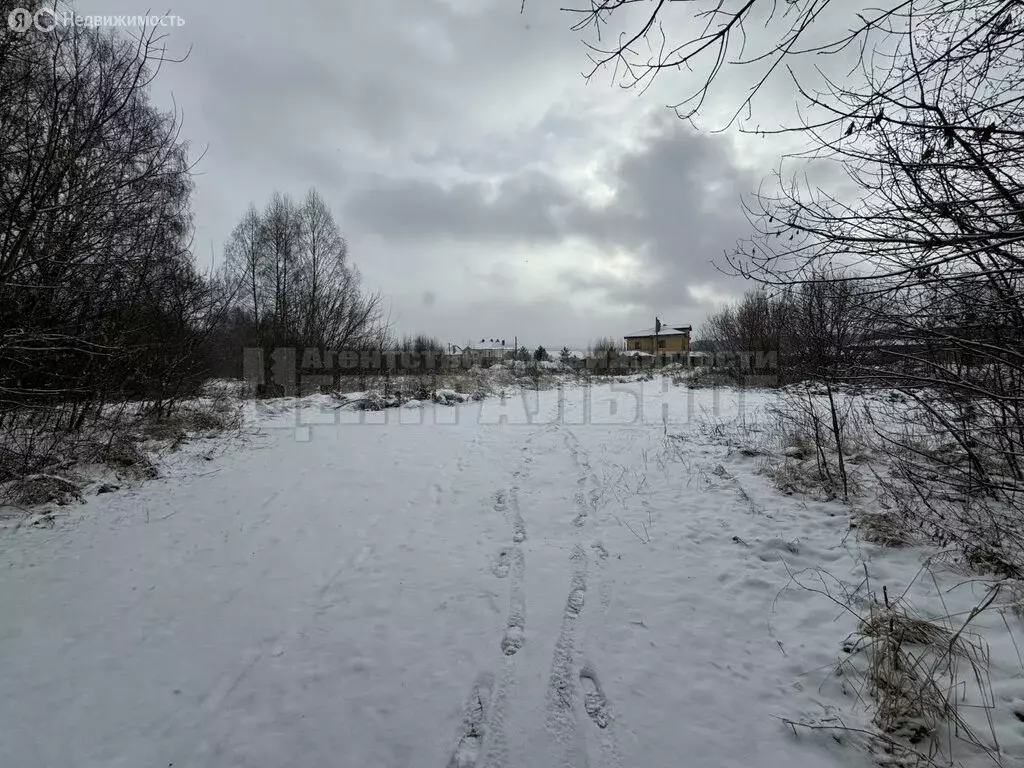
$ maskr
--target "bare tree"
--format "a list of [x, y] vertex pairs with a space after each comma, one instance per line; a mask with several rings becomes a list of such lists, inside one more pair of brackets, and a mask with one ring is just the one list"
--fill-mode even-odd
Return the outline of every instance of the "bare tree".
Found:
[[6, 34], [0, 44], [0, 86], [5, 94], [0, 107], [0, 304], [0, 368], [4, 395], [9, 405], [60, 403], [69, 397], [82, 405], [69, 419], [75, 424], [83, 413], [121, 390], [136, 371], [135, 357], [149, 354], [158, 340], [152, 330], [197, 286], [189, 248], [191, 176], [186, 144], [180, 140], [177, 118], [155, 109], [148, 101], [148, 86], [164, 60], [160, 36], [149, 30], [132, 42], [101, 30], [59, 26], [49, 33]]
[[733, 376], [741, 383], [753, 368], [770, 368], [769, 374], [785, 377], [789, 342], [795, 329], [792, 323], [793, 299], [788, 291], [755, 290], [748, 292], [739, 300], [708, 317], [699, 335], [716, 355], [717, 364], [731, 370]]
[[623, 343], [612, 337], [602, 337], [591, 342], [588, 348], [588, 354], [593, 357], [597, 357], [609, 354], [616, 354], [622, 349]]
[[226, 272], [236, 283], [241, 295], [246, 297], [245, 306], [252, 311], [252, 320], [257, 332], [260, 326], [264, 277], [267, 260], [267, 248], [266, 235], [261, 217], [255, 206], [251, 204], [241, 220], [235, 227], [225, 248], [225, 255]]
[[362, 290], [360, 273], [349, 261], [347, 244], [333, 215], [319, 192], [311, 188], [301, 204], [276, 191], [262, 213], [251, 205], [225, 245], [224, 277], [229, 284], [241, 288], [235, 306], [243, 311], [235, 323], [249, 323], [256, 337], [245, 343], [255, 343], [268, 349], [278, 346], [300, 345], [333, 350], [380, 350], [384, 347], [387, 328], [382, 316], [380, 294]]
[[263, 227], [267, 250], [265, 273], [270, 300], [267, 315], [271, 319], [274, 345], [281, 346], [295, 342], [297, 335], [296, 319], [291, 313], [297, 298], [297, 285], [304, 277], [300, 260], [301, 242], [301, 219], [298, 207], [290, 196], [275, 191], [263, 214]]
[[304, 200], [300, 213], [300, 234], [303, 283], [304, 339], [322, 345], [328, 330], [329, 318], [325, 311], [332, 302], [332, 292], [345, 281], [342, 273], [346, 268], [347, 246], [327, 205], [315, 189], [311, 189]]
[[[805, 374], [889, 386], [903, 393], [910, 405], [879, 426], [914, 498], [902, 510], [941, 541], [956, 542], [974, 560], [1019, 577], [1024, 564], [1023, 493], [1024, 422], [1019, 404], [1024, 375], [1024, 184], [1024, 59], [1024, 23], [1019, 4], [1010, 0], [891, 2], [870, 10], [823, 0], [765, 4], [751, 0], [699, 0], [667, 1], [599, 0], [574, 12], [579, 29], [602, 32], [622, 21], [626, 30], [610, 44], [593, 43], [594, 71], [613, 65], [628, 85], [643, 87], [663, 71], [696, 71], [676, 109], [681, 118], [698, 118], [725, 69], [747, 68], [750, 88], [734, 115], [742, 128], [758, 133], [788, 133], [807, 148], [784, 158], [773, 185], [747, 209], [754, 235], [727, 258], [727, 267], [776, 291], [788, 286], [829, 283], [827, 291], [802, 293], [804, 316], [822, 322], [845, 300], [836, 288], [840, 282], [857, 283], [857, 304], [870, 295], [862, 345], [878, 352], [870, 361], [835, 355], [836, 328], [807, 336]], [[801, 111], [792, 124], [766, 130], [755, 121], [755, 96], [776, 75], [789, 77]], [[664, 30], [687, 28], [668, 21], [672, 12], [701, 31], [674, 41]], [[812, 57], [827, 65], [829, 55], [845, 65], [842, 77], [830, 77], [827, 66], [811, 68], [800, 61]], [[852, 22], [838, 35], [828, 32], [844, 11]], [[757, 40], [747, 39], [745, 27], [755, 23], [764, 30]], [[840, 173], [816, 174], [825, 164]]]
[[349, 262], [348, 246], [332, 213], [316, 189], [310, 189], [300, 210], [301, 231], [301, 291], [304, 297], [305, 325], [304, 343], [336, 348], [348, 346], [379, 345], [379, 336], [383, 329], [380, 313], [380, 294], [364, 292], [361, 287], [361, 277], [357, 268]]
[[429, 353], [438, 354], [442, 354], [446, 352], [446, 346], [439, 340], [424, 334], [418, 334], [414, 336], [403, 336], [395, 345], [395, 350], [401, 352], [408, 352], [420, 354]]

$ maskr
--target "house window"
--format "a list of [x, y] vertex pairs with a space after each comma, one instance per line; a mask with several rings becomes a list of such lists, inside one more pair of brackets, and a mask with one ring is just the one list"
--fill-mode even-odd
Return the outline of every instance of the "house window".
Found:
[[666, 343], [665, 339], [659, 339], [658, 342], [658, 348], [660, 349], [664, 349]]

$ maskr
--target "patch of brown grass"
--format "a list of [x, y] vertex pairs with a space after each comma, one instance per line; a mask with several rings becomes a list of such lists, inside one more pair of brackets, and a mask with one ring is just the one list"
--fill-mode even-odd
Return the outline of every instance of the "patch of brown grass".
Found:
[[[866, 659], [866, 671], [853, 671], [863, 677], [867, 691], [875, 704], [874, 722], [883, 733], [905, 741], [912, 745], [926, 744], [932, 755], [938, 750], [942, 731], [954, 730], [959, 738], [983, 748], [984, 742], [965, 721], [959, 710], [959, 694], [965, 672], [972, 677], [986, 701], [991, 701], [987, 677], [989, 662], [987, 649], [980, 637], [967, 631], [968, 623], [989, 605], [979, 606], [961, 626], [956, 627], [950, 617], [935, 619], [916, 615], [900, 600], [892, 601], [886, 596], [883, 601], [873, 599], [856, 632], [848, 639], [846, 649], [852, 656]], [[852, 665], [849, 660], [841, 665], [841, 670]]]
[[913, 536], [905, 521], [895, 514], [878, 512], [868, 512], [864, 510], [855, 510], [852, 515], [851, 528], [856, 530], [858, 536], [861, 540], [889, 547], [898, 548], [908, 546], [913, 543]]
[[82, 501], [81, 489], [77, 482], [65, 477], [49, 474], [33, 474], [7, 483], [0, 496], [5, 503], [21, 507], [28, 507], [51, 503], [62, 506], [74, 501]]

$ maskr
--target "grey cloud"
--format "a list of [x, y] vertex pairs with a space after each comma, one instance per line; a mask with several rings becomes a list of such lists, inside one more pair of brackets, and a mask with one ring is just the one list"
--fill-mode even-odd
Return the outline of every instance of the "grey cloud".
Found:
[[726, 140], [688, 132], [680, 122], [656, 119], [649, 140], [639, 149], [625, 155], [607, 170], [609, 183], [617, 190], [612, 204], [598, 208], [575, 196], [553, 176], [537, 171], [509, 175], [500, 185], [493, 200], [488, 200], [488, 186], [481, 182], [462, 183], [446, 189], [423, 179], [376, 179], [373, 185], [355, 194], [346, 208], [350, 221], [394, 241], [434, 238], [483, 242], [558, 242], [569, 237], [582, 237], [603, 249], [624, 248], [643, 260], [642, 274], [658, 282], [652, 291], [638, 280], [626, 281], [567, 272], [559, 276], [566, 290], [600, 290], [613, 302], [625, 304], [678, 303], [685, 286], [694, 282], [717, 282], [723, 279], [711, 262], [746, 234], [748, 226], [741, 209], [741, 198], [756, 188], [758, 177], [735, 166]]
[[[725, 140], [688, 133], [657, 104], [612, 87], [608, 76], [586, 86], [579, 73], [586, 68], [585, 51], [558, 4], [529, 1], [522, 16], [517, 0], [388, 0], [387, 4], [312, 0], [300, 10], [265, 0], [179, 0], [169, 10], [185, 19], [186, 26], [170, 30], [167, 42], [172, 56], [193, 49], [185, 63], [165, 65], [153, 90], [157, 101], [184, 111], [184, 133], [197, 149], [208, 147], [196, 177], [196, 241], [205, 265], [208, 243], [217, 252], [249, 201], [262, 205], [274, 189], [299, 195], [314, 183], [336, 209], [368, 286], [390, 297], [409, 330], [459, 335], [465, 308], [537, 324], [537, 335], [558, 324], [597, 336], [638, 321], [631, 313], [667, 312], [688, 301], [684, 285], [721, 279], [707, 262], [744, 233], [737, 198], [757, 183], [735, 167]], [[582, 264], [548, 284], [531, 271], [539, 261], [523, 251], [538, 245], [548, 254], [580, 237], [609, 253], [624, 249], [642, 260], [639, 273], [658, 278], [653, 291], [637, 281], [597, 277]], [[577, 194], [566, 171], [601, 163], [605, 180], [619, 191], [613, 206], [595, 209]], [[77, 0], [80, 13], [138, 14], [135, 0]], [[551, 299], [559, 290], [597, 296], [585, 317], [575, 318], [569, 306]], [[623, 153], [620, 144], [637, 125], [645, 137], [637, 150]], [[476, 306], [472, 292], [483, 284], [499, 294]], [[719, 194], [708, 191], [714, 179], [723, 185]], [[609, 325], [594, 328], [597, 316]]]
[[627, 235], [623, 243], [638, 249], [646, 245], [645, 263], [657, 280], [657, 287], [652, 291], [609, 282], [608, 291], [613, 300], [633, 302], [644, 298], [655, 306], [677, 301], [682, 288], [695, 282], [722, 282], [723, 276], [712, 264], [750, 230], [742, 211], [741, 201], [755, 189], [759, 179], [755, 174], [739, 169], [730, 155], [728, 142], [720, 138], [697, 134], [685, 129], [680, 122], [662, 123], [664, 131], [650, 140], [642, 151], [628, 155], [619, 165], [616, 173], [620, 192], [615, 203], [627, 212], [613, 220]]
[[529, 172], [508, 178], [499, 184], [493, 202], [489, 201], [489, 187], [482, 182], [460, 183], [446, 189], [428, 181], [375, 178], [350, 200], [346, 209], [349, 219], [387, 238], [400, 239], [442, 238], [465, 239], [483, 242], [495, 240], [530, 242], [554, 242], [563, 234], [556, 219], [558, 211], [574, 203], [557, 180], [539, 172]]

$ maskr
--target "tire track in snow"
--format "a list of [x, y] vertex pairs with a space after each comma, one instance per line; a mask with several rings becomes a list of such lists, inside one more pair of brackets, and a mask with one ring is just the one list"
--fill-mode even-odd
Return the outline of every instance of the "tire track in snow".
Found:
[[[282, 642], [301, 633], [301, 625], [297, 624], [293, 626], [283, 626], [260, 642], [257, 646], [246, 651], [242, 663], [232, 670], [222, 675], [200, 702], [199, 709], [208, 720], [213, 735], [196, 745], [196, 759], [199, 764], [209, 764], [209, 758], [218, 756], [230, 736], [230, 725], [221, 715], [225, 706], [250, 675], [256, 670], [264, 658], [278, 656], [283, 653]], [[340, 564], [331, 575], [316, 591], [316, 598], [310, 603], [314, 615], [322, 615], [334, 605], [333, 601], [325, 600], [329, 592], [343, 573], [357, 571], [376, 553], [372, 544], [363, 544], [357, 551], [343, 558]], [[379, 520], [375, 520], [370, 529], [371, 535]]]
[[[360, 568], [375, 553], [375, 549], [372, 544], [364, 544], [357, 553], [351, 556], [343, 558], [339, 565], [318, 590], [318, 595], [321, 599], [328, 593], [342, 574], [347, 571]], [[322, 605], [317, 611], [325, 610]]]
[[[321, 613], [333, 606], [333, 601], [323, 602], [339, 578], [347, 571], [357, 571], [377, 553], [373, 542], [379, 539], [377, 534], [384, 515], [378, 512], [372, 516], [372, 521], [366, 529], [359, 532], [357, 537], [363, 544], [356, 552], [340, 556], [338, 565], [316, 592], [321, 604], [316, 613]], [[468, 466], [466, 456], [478, 455], [481, 436], [475, 432], [473, 438], [463, 446], [456, 459], [456, 472], [449, 477], [446, 484], [433, 480], [423, 492], [431, 501], [431, 507], [435, 516], [442, 514], [447, 497], [456, 493]], [[410, 503], [419, 504], [422, 497], [418, 494], [411, 499]]]
[[[279, 655], [281, 640], [298, 632], [297, 626], [284, 625], [244, 652], [242, 662], [219, 677], [200, 702], [199, 709], [209, 719], [214, 736], [196, 746], [197, 754], [218, 753], [229, 736], [228, 726], [220, 722], [220, 713], [235, 693], [266, 657]], [[329, 599], [329, 593], [342, 575], [347, 572], [358, 571], [375, 553], [374, 545], [365, 541], [372, 540], [380, 521], [379, 514], [366, 530], [360, 533], [361, 546], [341, 556], [338, 567], [318, 586], [309, 602], [313, 615], [319, 615], [330, 609], [335, 603]], [[270, 571], [271, 566], [267, 566], [260, 577], [242, 585], [232, 593], [222, 607], [226, 608], [237, 596], [254, 583], [259, 583]], [[272, 510], [264, 516], [249, 530], [250, 534], [259, 530], [274, 514]], [[269, 496], [259, 507], [265, 508], [289, 488]]]
[[432, 483], [429, 492], [432, 502], [431, 507], [435, 528], [443, 527], [448, 519], [448, 511], [451, 499], [459, 497], [464, 489], [464, 479], [468, 472], [472, 477], [471, 458], [481, 456], [481, 443], [483, 439], [478, 429], [468, 442], [462, 442], [455, 461], [455, 471], [448, 475], [442, 470]]

